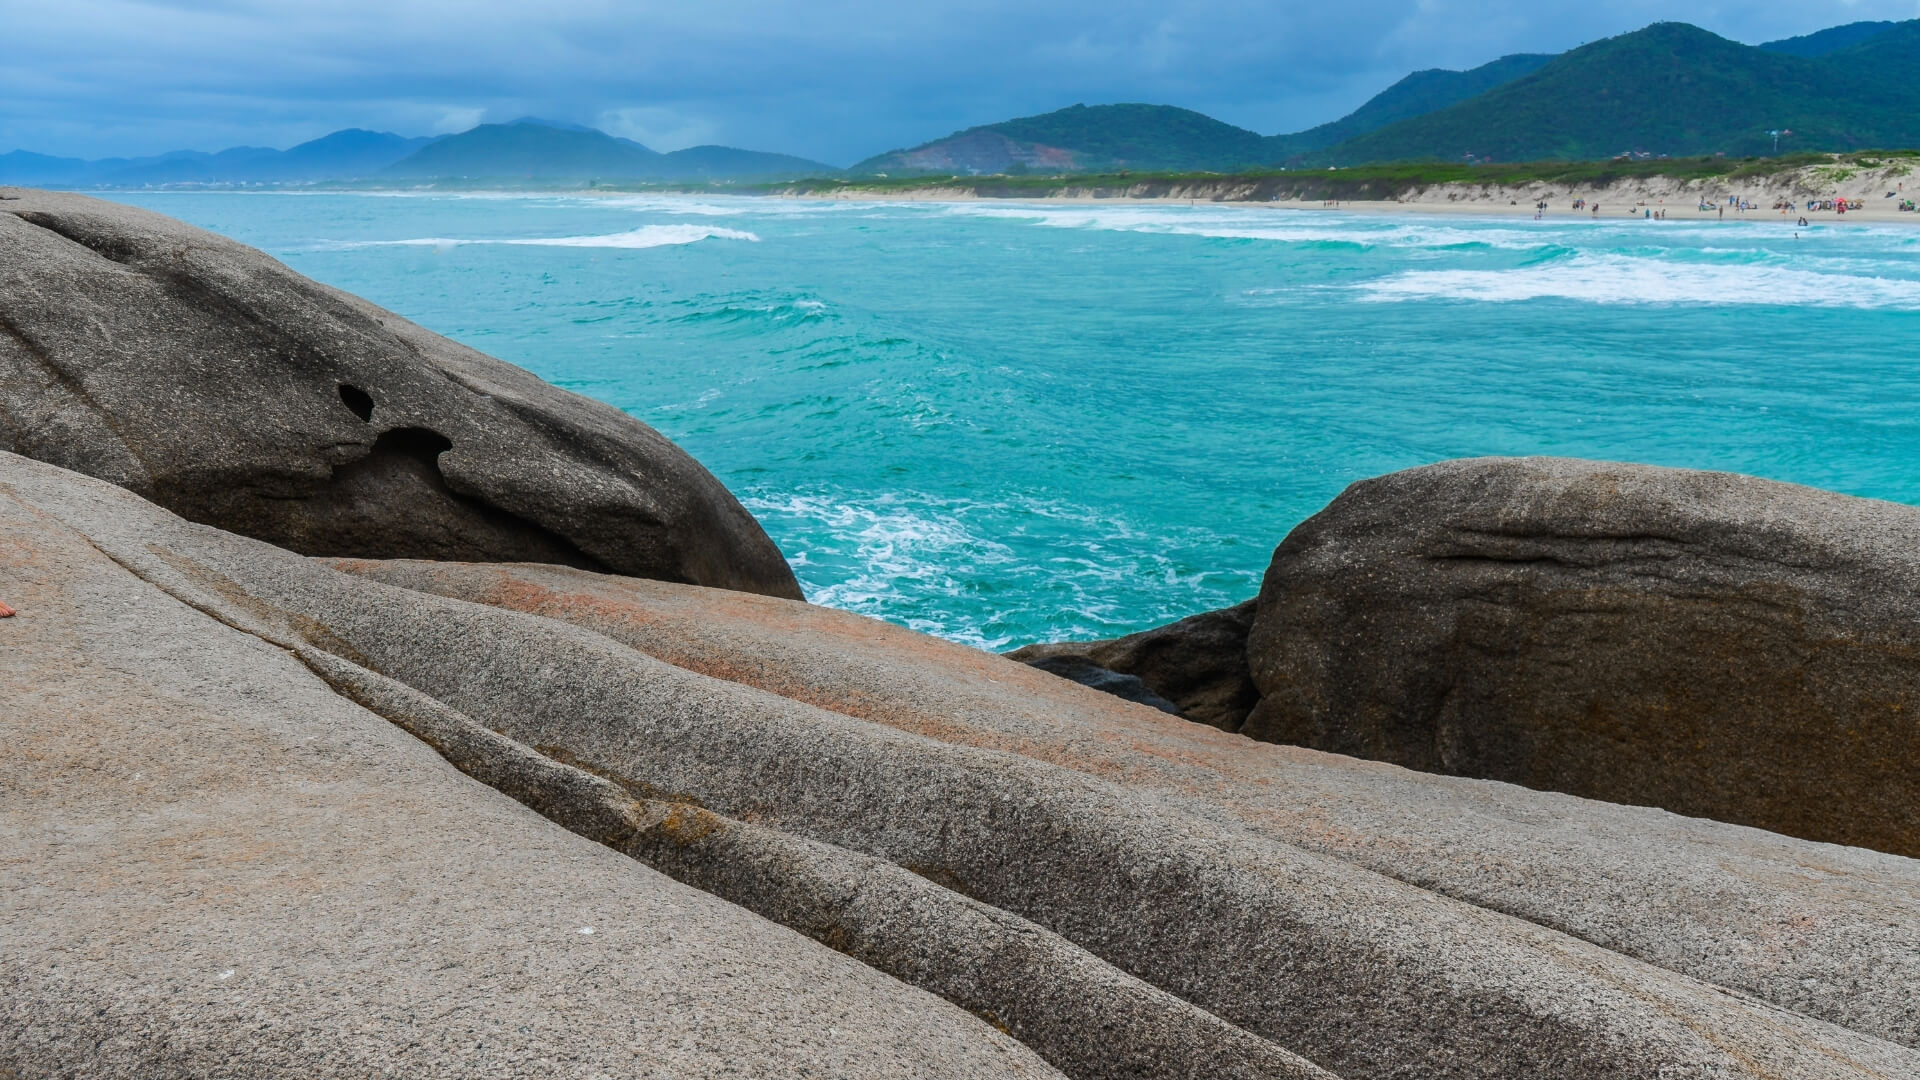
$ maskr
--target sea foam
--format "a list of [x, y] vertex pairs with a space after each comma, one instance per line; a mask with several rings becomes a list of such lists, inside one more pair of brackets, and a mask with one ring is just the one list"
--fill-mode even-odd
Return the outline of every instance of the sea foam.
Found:
[[1504, 303], [1540, 299], [1564, 299], [1600, 304], [1685, 305], [1760, 305], [1776, 307], [1837, 307], [1920, 311], [1920, 280], [1817, 272], [1774, 265], [1691, 262], [1629, 256], [1585, 254], [1539, 265], [1495, 270], [1412, 270], [1354, 286], [1363, 300], [1378, 302], [1450, 300]]
[[469, 245], [494, 245], [634, 249], [691, 244], [710, 239], [760, 242], [760, 237], [752, 232], [706, 225], [682, 224], [653, 224], [617, 233], [597, 235], [524, 238], [456, 238], [434, 237], [387, 240], [337, 242], [323, 244], [326, 249], [336, 250], [375, 247], [431, 247], [442, 250]]
[[1463, 227], [1425, 219], [1264, 208], [1257, 206], [1214, 208], [1156, 204], [1053, 207], [1035, 204], [992, 206], [945, 204], [942, 211], [954, 216], [1009, 219], [1055, 228], [1129, 232], [1156, 235], [1263, 241], [1293, 244], [1344, 244], [1362, 248], [1447, 248], [1476, 247], [1523, 250], [1564, 241], [1554, 230], [1497, 219], [1498, 225], [1477, 221]]

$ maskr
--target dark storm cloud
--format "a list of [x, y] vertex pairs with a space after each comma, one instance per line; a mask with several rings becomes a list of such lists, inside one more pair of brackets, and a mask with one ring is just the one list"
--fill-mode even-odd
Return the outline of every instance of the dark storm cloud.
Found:
[[1557, 51], [1664, 18], [1683, 18], [1738, 40], [1758, 41], [1857, 19], [1915, 17], [1920, 0], [1872, 0], [1824, 5], [1573, 3], [1563, 0], [1360, 0], [1307, 4], [1111, 0], [1067, 3], [864, 0], [649, 2], [562, 0], [542, 4], [424, 0], [343, 0], [294, 6], [251, 0], [157, 2], [66, 0], [58, 4], [3, 0], [0, 17], [8, 39], [0, 56], [0, 151], [16, 147], [90, 156], [250, 144], [283, 146], [347, 125], [423, 134], [531, 114], [594, 124], [665, 149], [711, 140], [844, 162], [974, 124], [1081, 102], [1148, 101], [1185, 105], [1266, 133], [1297, 129], [1338, 115], [1412, 68], [1470, 66], [1515, 51]]

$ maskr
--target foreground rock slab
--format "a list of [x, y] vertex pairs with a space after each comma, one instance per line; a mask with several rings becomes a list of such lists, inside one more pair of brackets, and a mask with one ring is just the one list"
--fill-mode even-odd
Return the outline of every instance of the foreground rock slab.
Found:
[[[287, 651], [189, 606], [129, 571], [17, 486], [21, 458], [0, 469], [0, 588], [19, 613], [0, 628], [0, 1076], [17, 1077], [586, 1077], [853, 1076], [1057, 1078], [1030, 1050], [955, 1007], [563, 829], [455, 770], [424, 743], [338, 694]], [[117, 489], [35, 465], [109, 517], [157, 512]]]
[[1445, 773], [1479, 777], [1746, 824], [1807, 838], [1920, 856], [1920, 509], [1728, 474], [1556, 459], [1458, 460], [1359, 482], [1281, 543], [1263, 585], [1248, 654], [1261, 697], [1242, 730], [1249, 735]]
[[446, 339], [348, 294], [314, 283], [254, 249], [148, 211], [76, 195], [0, 187], [0, 447], [121, 485], [188, 518], [311, 554], [546, 562], [798, 598], [799, 584], [763, 530], [710, 473], [653, 429], [606, 405], [552, 387], [529, 373]]
[[1431, 775], [1295, 747], [1256, 744], [1140, 708], [1000, 658], [847, 613], [765, 598], [543, 567], [340, 560], [332, 565], [379, 581], [569, 622], [677, 666], [946, 743], [1008, 752], [1118, 784], [1205, 822], [1210, 835], [1249, 834], [1339, 860], [1398, 881], [1553, 929], [1657, 966], [1909, 1046], [1920, 1047], [1920, 862], [1871, 851], [1834, 847], [1644, 808], [1615, 806], [1501, 784]]
[[457, 768], [577, 833], [638, 859], [680, 880], [750, 909], [981, 1016], [1075, 1078], [1161, 1077], [1188, 1080], [1329, 1080], [1330, 1075], [1290, 1052], [1117, 970], [1036, 924], [959, 894], [895, 864], [667, 799], [636, 796], [618, 784], [532, 750], [405, 686], [325, 653], [295, 646], [303, 661], [339, 690], [432, 745]]
[[[1713, 940], [1726, 968], [1787, 966], [1806, 983], [1816, 963], [1850, 986], [1811, 999], [1831, 1008], [1915, 985], [1890, 942], [1912, 925], [1913, 862], [1813, 845], [1730, 827], [1245, 742], [982, 653], [948, 671], [957, 647], [877, 626], [862, 649], [852, 624], [813, 624], [809, 607], [738, 593], [680, 589], [682, 613], [704, 596], [718, 630], [690, 646], [700, 651], [732, 636], [772, 643], [738, 650], [737, 674], [786, 679], [795, 692], [933, 708], [926, 733], [909, 707], [892, 720], [856, 716], [667, 662], [587, 625], [366, 580], [261, 544], [182, 522], [118, 490], [16, 458], [0, 458], [0, 481], [37, 516], [59, 523], [165, 594], [352, 684], [401, 730], [400, 697], [421, 736], [503, 793], [561, 816], [568, 776], [586, 777], [636, 805], [685, 809], [633, 812], [620, 859], [681, 836], [674, 859], [722, 856], [692, 868], [710, 884], [812, 933], [823, 915], [849, 921], [838, 945], [960, 997], [983, 989], [944, 927], [1037, 927], [1042, 951], [995, 950], [979, 973], [1080, 969], [1118, 989], [1137, 981], [1262, 1041], [1275, 1076], [1295, 1054], [1340, 1077], [1717, 1076], [1878, 1077], [1920, 1074], [1920, 1054], [1893, 1041], [1753, 997], [1550, 926], [1407, 880], [1429, 854], [1394, 852], [1457, 838], [1445, 819], [1514, 841], [1508, 856], [1558, 844], [1567, 860], [1593, 855], [1593, 918], [1648, 925], [1639, 947]], [[1823, 919], [1849, 920], [1832, 953], [1814, 958], [1754, 931], [1788, 905], [1828, 945]], [[795, 891], [814, 862], [804, 846], [871, 869], [843, 903], [822, 877], [816, 897]], [[1657, 861], [1676, 838], [1691, 841], [1674, 859], [1698, 876], [1665, 892], [1614, 867], [1629, 854]], [[1442, 825], [1393, 836], [1365, 806], [1411, 799]], [[1012, 695], [1042, 686], [1042, 704], [995, 724], [975, 710], [996, 684]], [[1151, 1075], [1195, 1075], [1175, 1038]], [[499, 775], [467, 758], [482, 743], [513, 750]], [[578, 589], [582, 610], [617, 611], [620, 593]], [[1716, 887], [1718, 915], [1689, 911], [1703, 887]], [[894, 876], [901, 870], [976, 907], [963, 907]], [[1036, 1046], [1053, 1024], [1007, 1025]], [[922, 927], [902, 954], [888, 924]], [[1362, 864], [1405, 860], [1406, 878]], [[940, 696], [973, 685], [972, 697], [939, 708]], [[1116, 1041], [1088, 1025], [1082, 1049]], [[623, 579], [550, 570], [618, 588]], [[794, 655], [811, 655], [812, 672], [784, 668]], [[1154, 997], [1131, 990], [1110, 1000], [1150, 1004]], [[432, 731], [469, 731], [475, 741], [459, 744]], [[1652, 827], [1652, 842], [1619, 838]]]

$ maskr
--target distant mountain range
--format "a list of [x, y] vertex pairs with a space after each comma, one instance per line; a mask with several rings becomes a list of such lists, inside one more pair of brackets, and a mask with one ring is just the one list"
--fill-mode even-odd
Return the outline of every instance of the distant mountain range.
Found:
[[245, 146], [214, 153], [182, 151], [148, 158], [87, 160], [55, 157], [20, 151], [0, 155], [0, 183], [36, 186], [88, 186], [128, 188], [170, 185], [231, 185], [400, 180], [583, 182], [598, 179], [671, 181], [816, 177], [839, 172], [830, 165], [795, 157], [716, 146], [700, 146], [664, 154], [589, 127], [525, 118], [508, 123], [481, 125], [463, 133], [435, 138], [411, 138], [356, 129], [340, 131], [283, 151]]
[[[1409, 74], [1343, 118], [1303, 131], [1267, 137], [1184, 108], [1150, 104], [1084, 105], [972, 128], [930, 142], [868, 158], [845, 172], [892, 176], [1116, 171], [1233, 171], [1256, 167], [1325, 167], [1408, 160], [1480, 161], [1587, 160], [1621, 156], [1759, 155], [1782, 152], [1920, 147], [1920, 19], [1904, 22], [1858, 22], [1756, 46], [1741, 45], [1683, 23], [1662, 23], [1555, 55], [1513, 54], [1467, 71], [1429, 70]], [[665, 153], [585, 126], [527, 118], [436, 138], [410, 138], [352, 128], [283, 151], [254, 147], [89, 161], [16, 151], [0, 155], [0, 183], [49, 186], [271, 185], [326, 182], [578, 183], [636, 181], [773, 181], [832, 176], [842, 171], [818, 161], [720, 146], [701, 146]]]
[[399, 178], [529, 179], [534, 180], [629, 179], [674, 180], [821, 176], [839, 171], [830, 165], [796, 157], [716, 146], [700, 146], [662, 154], [637, 142], [608, 135], [595, 129], [526, 119], [507, 124], [489, 124], [438, 140], [384, 167], [379, 176]]
[[1407, 76], [1341, 119], [1305, 131], [1265, 137], [1185, 109], [1147, 105], [1082, 106], [968, 129], [942, 139], [867, 159], [848, 171], [869, 174], [1137, 171], [1231, 171], [1257, 165], [1328, 166], [1403, 160], [1500, 161], [1607, 158], [1622, 155], [1760, 154], [1773, 152], [1776, 129], [1781, 152], [1920, 146], [1920, 21], [1856, 23], [1757, 46], [1739, 44], [1683, 23], [1663, 23], [1556, 55], [1512, 55], [1468, 71], [1428, 70]]
[[21, 151], [0, 155], [0, 182], [30, 185], [67, 185], [138, 186], [190, 183], [278, 183], [371, 175], [414, 152], [433, 140], [348, 128], [283, 151], [256, 147], [239, 147], [215, 153], [183, 151], [150, 157], [89, 160], [54, 157]]

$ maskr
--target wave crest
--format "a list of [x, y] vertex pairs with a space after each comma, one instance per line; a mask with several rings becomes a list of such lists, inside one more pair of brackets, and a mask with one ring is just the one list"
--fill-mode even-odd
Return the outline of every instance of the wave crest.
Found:
[[482, 245], [536, 246], [626, 249], [639, 249], [690, 244], [713, 238], [759, 243], [760, 236], [748, 231], [706, 225], [686, 224], [654, 224], [618, 233], [582, 236], [524, 238], [449, 238], [437, 237], [327, 243], [324, 247], [335, 250], [375, 247], [432, 247], [443, 251], [459, 246]]
[[1817, 272], [1754, 264], [1692, 263], [1613, 255], [1582, 255], [1554, 262], [1499, 270], [1413, 270], [1356, 286], [1363, 300], [1377, 302], [1452, 300], [1504, 303], [1540, 299], [1565, 299], [1599, 304], [1748, 305], [1920, 310], [1920, 280]]

